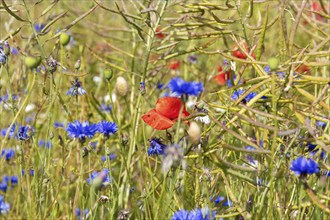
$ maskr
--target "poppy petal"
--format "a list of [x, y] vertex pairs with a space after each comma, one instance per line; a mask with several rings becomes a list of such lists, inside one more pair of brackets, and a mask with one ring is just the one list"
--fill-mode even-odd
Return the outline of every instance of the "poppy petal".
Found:
[[169, 119], [158, 113], [157, 113], [155, 109], [153, 109], [149, 111], [141, 117], [144, 122], [152, 127], [157, 130], [164, 130], [169, 128], [173, 126], [174, 122]]
[[222, 85], [226, 85], [226, 81], [228, 81], [224, 78], [226, 78], [226, 74], [224, 73], [223, 73], [216, 75], [213, 79], [217, 84]]
[[180, 110], [182, 103], [180, 99], [176, 97], [164, 97], [158, 99], [156, 105], [156, 111], [160, 114], [172, 120], [178, 118]]

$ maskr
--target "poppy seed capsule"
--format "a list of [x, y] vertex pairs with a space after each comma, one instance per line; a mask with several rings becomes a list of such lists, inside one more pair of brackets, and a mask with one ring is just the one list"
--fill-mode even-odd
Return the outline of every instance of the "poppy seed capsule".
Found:
[[66, 33], [62, 33], [60, 36], [60, 41], [61, 45], [66, 46], [70, 41], [71, 36], [70, 35]]
[[103, 73], [105, 78], [108, 80], [112, 80], [111, 79], [113, 76], [113, 71], [110, 69], [105, 69]]
[[269, 58], [268, 61], [267, 60], [269, 66], [271, 70], [276, 70], [277, 69], [279, 64], [279, 60], [277, 58], [273, 57], [271, 58]]
[[117, 78], [116, 85], [116, 89], [117, 93], [121, 96], [125, 96], [127, 93], [128, 89], [128, 85], [126, 79], [120, 76]]
[[35, 68], [40, 65], [41, 61], [41, 57], [25, 57], [25, 62], [26, 66], [28, 66], [30, 68]]
[[193, 143], [195, 144], [199, 142], [200, 140], [201, 132], [200, 128], [196, 122], [191, 122], [188, 131], [189, 136], [192, 142]]

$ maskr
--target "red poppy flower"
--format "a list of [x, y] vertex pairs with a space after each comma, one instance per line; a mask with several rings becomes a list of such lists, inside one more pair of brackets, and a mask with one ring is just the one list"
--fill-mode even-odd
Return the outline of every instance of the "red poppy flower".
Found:
[[230, 78], [230, 68], [228, 71], [224, 72], [223, 71], [222, 67], [220, 66], [219, 65], [218, 70], [219, 74], [214, 77], [213, 79], [217, 84], [222, 85], [226, 85], [227, 80]]
[[[233, 50], [232, 55], [238, 58], [242, 59], [246, 59], [247, 57], [247, 55], [241, 51], [237, 45], [236, 44], [233, 48]], [[249, 52], [249, 49], [246, 42], [243, 42], [243, 46], [246, 51]], [[254, 53], [254, 51], [251, 55], [255, 60], [256, 57]]]
[[[175, 97], [165, 97], [157, 99], [156, 108], [149, 111], [141, 117], [144, 122], [152, 127], [157, 130], [164, 130], [169, 128], [173, 126], [175, 121], [178, 119], [182, 103], [180, 99]], [[190, 115], [186, 110], [185, 105], [182, 114], [182, 118], [184, 118]]]
[[169, 68], [172, 70], [177, 70], [180, 66], [180, 61], [176, 60], [171, 60], [169, 63]]
[[[312, 4], [312, 9], [313, 11], [323, 13], [323, 11], [322, 7], [317, 1], [313, 1]], [[319, 21], [326, 22], [326, 19], [322, 16], [316, 13], [314, 13], [315, 19]], [[312, 17], [312, 14], [309, 10], [307, 13], [308, 17]], [[307, 25], [308, 23], [305, 19], [303, 22], [303, 25]], [[328, 5], [325, 5], [325, 8], [328, 8]]]
[[[312, 4], [312, 9], [317, 12], [323, 12], [322, 7], [317, 1], [313, 1]], [[325, 21], [326, 19], [320, 15], [315, 13], [315, 16], [316, 20], [321, 21]], [[327, 6], [324, 7], [327, 8]]]
[[297, 68], [296, 71], [301, 74], [306, 73], [310, 71], [310, 68], [304, 64], [303, 64]]
[[165, 33], [164, 35], [161, 31], [161, 29], [162, 28], [158, 27], [156, 29], [156, 37], [160, 38], [161, 39], [165, 38]]

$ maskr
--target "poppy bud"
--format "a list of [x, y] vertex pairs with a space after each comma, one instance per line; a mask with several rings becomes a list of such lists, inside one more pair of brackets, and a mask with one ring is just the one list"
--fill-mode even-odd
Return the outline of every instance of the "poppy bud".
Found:
[[193, 143], [195, 144], [199, 142], [200, 140], [201, 132], [200, 128], [196, 122], [191, 122], [189, 127], [188, 132], [190, 138], [192, 142]]
[[268, 61], [267, 60], [269, 66], [271, 70], [276, 70], [277, 69], [279, 64], [279, 60], [277, 58], [273, 57], [271, 58], [269, 58]]
[[61, 45], [66, 46], [70, 41], [71, 36], [70, 35], [66, 33], [62, 33], [60, 36], [60, 41]]
[[113, 71], [110, 69], [105, 69], [103, 73], [105, 78], [109, 81], [110, 81], [113, 76]]
[[78, 59], [74, 66], [75, 70], [79, 70], [81, 65], [81, 61], [79, 60]]
[[169, 64], [169, 69], [174, 70], [175, 70], [179, 69], [180, 65], [180, 61], [176, 60], [171, 60]]
[[129, 140], [127, 135], [123, 135], [125, 134], [121, 135], [121, 143], [124, 147], [125, 146], [127, 145]]
[[41, 61], [41, 57], [26, 57], [25, 60], [25, 64], [30, 68], [35, 68], [40, 65]]
[[126, 79], [120, 76], [117, 79], [116, 83], [116, 87], [117, 93], [121, 96], [125, 96], [127, 93], [128, 89], [128, 85]]

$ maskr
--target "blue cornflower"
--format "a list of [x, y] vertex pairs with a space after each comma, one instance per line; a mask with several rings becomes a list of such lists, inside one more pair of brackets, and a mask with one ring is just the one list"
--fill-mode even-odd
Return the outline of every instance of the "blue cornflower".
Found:
[[246, 146], [245, 149], [250, 150], [256, 150], [256, 148], [252, 146]]
[[[0, 104], [1, 102], [5, 102], [9, 99], [9, 95], [7, 94], [1, 97], [0, 98]], [[12, 94], [12, 100], [14, 100], [14, 101], [19, 99], [19, 96], [16, 94]]]
[[[308, 151], [314, 151], [317, 146], [317, 144], [313, 144], [309, 142], [308, 141], [306, 145], [308, 149]], [[317, 148], [316, 151], [318, 150]]]
[[294, 172], [296, 176], [301, 175], [303, 175], [317, 173], [319, 172], [319, 168], [317, 163], [314, 160], [300, 156], [300, 157], [295, 160], [293, 160], [290, 169]]
[[194, 55], [189, 55], [188, 58], [188, 62], [193, 63], [191, 64], [196, 64], [197, 62], [197, 55], [193, 54]]
[[45, 26], [44, 24], [34, 24], [34, 28], [37, 33], [41, 32], [42, 30]]
[[75, 81], [72, 82], [72, 86], [68, 91], [66, 94], [66, 95], [75, 96], [82, 95], [86, 94], [86, 92], [82, 87], [81, 83], [76, 77]]
[[[231, 97], [232, 99], [236, 101], [241, 95], [245, 92], [244, 89], [240, 89], [236, 91], [235, 90]], [[255, 92], [253, 92], [249, 93], [243, 100], [246, 102], [248, 102], [252, 99], [257, 95]]]
[[322, 121], [316, 121], [316, 126], [323, 129], [326, 127], [327, 123]]
[[116, 155], [112, 153], [108, 155], [109, 156], [103, 155], [101, 158], [102, 162], [105, 162], [108, 157], [110, 161], [111, 160], [114, 160], [116, 157]]
[[57, 128], [63, 128], [64, 126], [64, 124], [60, 122], [55, 121], [54, 123], [54, 127]]
[[5, 64], [7, 59], [7, 56], [3, 53], [0, 51], [0, 66]]
[[[16, 124], [14, 124], [11, 128], [8, 135], [8, 138], [11, 138], [15, 136], [16, 126]], [[5, 137], [8, 130], [8, 128], [3, 129], [1, 131], [1, 135]]]
[[5, 64], [7, 59], [7, 57], [4, 46], [2, 42], [0, 42], [0, 66]]
[[182, 79], [183, 78], [177, 77], [175, 78], [173, 78], [168, 84], [169, 89], [174, 93], [175, 93], [179, 96], [184, 95], [182, 94], [197, 96], [204, 90], [202, 83], [198, 82], [187, 82]]
[[81, 220], [79, 219], [85, 219], [85, 218], [87, 215], [89, 211], [88, 209], [83, 210], [83, 212], [78, 208], [76, 208], [75, 213], [77, 217], [77, 219]]
[[2, 181], [8, 183], [10, 180], [10, 176], [4, 175], [3, 174]]
[[149, 156], [152, 155], [160, 155], [164, 154], [164, 151], [166, 147], [166, 145], [162, 143], [160, 139], [158, 138], [152, 138], [150, 141], [150, 146], [148, 150], [148, 154]]
[[34, 118], [32, 117], [26, 117], [25, 122], [29, 123], [33, 122]]
[[13, 55], [17, 55], [19, 52], [17, 48], [13, 47], [11, 48], [11, 52]]
[[212, 212], [207, 208], [199, 209], [199, 208], [191, 211], [190, 212], [188, 218], [188, 219], [195, 220], [215, 220], [216, 211]]
[[[225, 200], [225, 197], [221, 196], [218, 196], [214, 201], [215, 204], [219, 204], [221, 202]], [[228, 207], [232, 206], [232, 202], [228, 199], [221, 205], [223, 206], [227, 206]]]
[[160, 82], [156, 83], [156, 87], [158, 90], [162, 90], [163, 89], [165, 85], [162, 83], [158, 83]]
[[244, 92], [244, 89], [240, 89], [236, 91], [235, 90], [231, 97], [232, 99], [236, 101]]
[[52, 146], [51, 141], [39, 140], [38, 145], [38, 146], [42, 147], [41, 146], [45, 148], [50, 149]]
[[285, 77], [285, 72], [277, 72], [277, 76], [281, 79], [284, 79]]
[[95, 124], [91, 124], [90, 126], [89, 122], [85, 122], [75, 121], [76, 122], [69, 123], [67, 128], [66, 131], [67, 131], [70, 138], [77, 138], [81, 141], [85, 141], [86, 138], [92, 138], [95, 134], [97, 132], [98, 126]]
[[112, 106], [110, 105], [104, 104], [103, 103], [99, 109], [103, 112], [104, 111], [110, 113], [112, 109]]
[[[276, 72], [277, 75], [280, 79], [284, 79], [285, 77], [285, 73], [283, 72]], [[267, 65], [268, 66], [264, 67], [264, 71], [269, 74], [271, 73], [271, 70], [269, 66]]]
[[116, 123], [107, 121], [102, 121], [97, 124], [98, 130], [98, 132], [103, 134], [105, 138], [106, 137], [107, 138], [112, 134], [116, 133], [118, 129], [118, 127]]
[[6, 200], [4, 198], [1, 194], [0, 196], [0, 214], [5, 214], [9, 212], [10, 210], [10, 205], [4, 201]]
[[0, 104], [3, 102], [5, 102], [4, 97], [1, 97], [0, 95]]
[[[311, 157], [315, 155], [319, 150], [320, 149], [316, 149], [317, 145], [318, 144], [313, 144], [309, 142], [308, 141], [306, 145], [307, 147], [309, 149], [307, 149], [310, 153], [310, 155]], [[323, 150], [320, 154], [320, 158], [323, 159], [327, 158], [326, 157], [326, 154]]]
[[31, 129], [31, 127], [27, 126], [19, 126], [19, 128], [17, 132], [16, 136], [19, 140], [24, 141], [28, 140], [30, 137], [28, 133]]
[[264, 66], [264, 70], [266, 73], [270, 73], [270, 69], [271, 70], [269, 65], [268, 64], [265, 68]]
[[95, 149], [98, 143], [99, 142], [95, 141], [93, 142], [92, 143], [91, 141], [90, 146], [93, 146], [91, 147]]
[[249, 93], [244, 99], [247, 101], [245, 102], [248, 102], [252, 99], [257, 95], [255, 92], [253, 92]]
[[177, 210], [179, 211], [175, 212], [171, 219], [174, 220], [188, 220], [189, 212], [187, 210], [181, 209], [183, 210]]
[[6, 192], [8, 187], [7, 184], [7, 182], [6, 181], [2, 181], [1, 183], [0, 181], [0, 191]]
[[94, 179], [100, 176], [102, 179], [102, 184], [99, 186], [102, 187], [111, 183], [111, 181], [112, 181], [110, 176], [109, 175], [109, 170], [107, 169], [103, 169], [102, 171], [98, 172], [94, 171], [87, 180], [88, 183], [91, 184], [92, 184]]
[[7, 149], [3, 149], [1, 153], [0, 158], [4, 156], [5, 156], [6, 160], [8, 161], [12, 158], [14, 157], [15, 153], [16, 152], [12, 149], [10, 147], [7, 151]]
[[15, 185], [18, 184], [18, 176], [12, 176], [11, 179], [11, 184]]
[[[31, 176], [34, 176], [35, 172], [32, 168], [31, 170], [30, 168], [29, 173]], [[25, 175], [25, 171], [23, 168], [21, 172], [22, 174], [23, 177]]]

